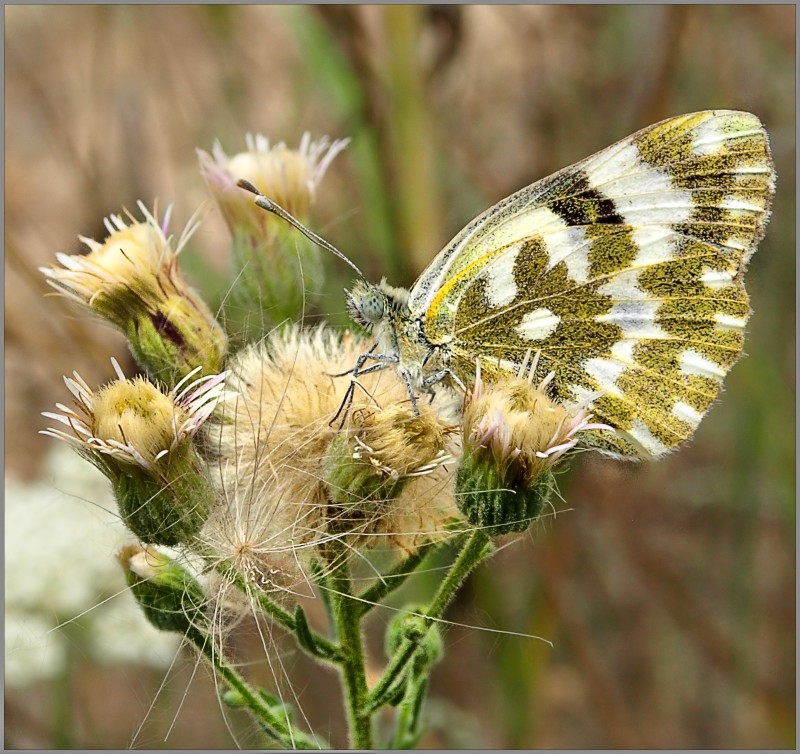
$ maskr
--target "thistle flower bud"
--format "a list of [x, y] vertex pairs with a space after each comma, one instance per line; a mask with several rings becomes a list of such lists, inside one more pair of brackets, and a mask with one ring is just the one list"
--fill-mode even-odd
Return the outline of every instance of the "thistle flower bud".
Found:
[[200, 366], [206, 375], [219, 371], [227, 348], [226, 336], [207, 306], [193, 289], [188, 286], [178, 267], [178, 255], [199, 224], [190, 220], [174, 251], [166, 234], [169, 210], [161, 227], [153, 215], [139, 202], [145, 221], [137, 223], [131, 215], [129, 225], [118, 216], [112, 215], [104, 221], [110, 235], [103, 244], [81, 236], [90, 251], [86, 256], [55, 254], [62, 267], [40, 268], [48, 283], [63, 295], [77, 301], [110, 322], [127, 336], [130, 348], [139, 365], [153, 378], [173, 384]]
[[206, 600], [202, 586], [177, 561], [149, 546], [127, 545], [117, 553], [117, 559], [124, 571], [128, 585], [150, 623], [159, 630], [179, 632], [185, 636], [204, 628], [207, 622], [203, 610]]
[[[284, 222], [256, 206], [251, 196], [236, 185], [239, 179], [246, 179], [302, 222], [306, 222], [320, 182], [333, 159], [347, 145], [347, 140], [338, 140], [330, 144], [326, 138], [312, 142], [307, 132], [302, 138], [298, 149], [289, 149], [282, 142], [271, 146], [264, 136], [247, 136], [248, 151], [228, 157], [217, 142], [211, 154], [198, 150], [201, 172], [224, 217], [233, 237], [232, 255], [234, 284], [230, 296], [229, 318], [235, 321], [240, 311], [247, 312], [248, 320], [244, 326], [251, 341], [259, 338], [267, 331], [268, 323], [297, 319], [308, 293], [319, 290], [323, 269], [320, 249]], [[253, 321], [253, 310], [262, 312], [265, 321]]]
[[523, 363], [518, 375], [504, 376], [489, 384], [483, 382], [478, 365], [474, 387], [467, 397], [462, 419], [463, 455], [456, 475], [456, 497], [460, 510], [475, 527], [487, 527], [494, 534], [524, 531], [539, 515], [548, 501], [554, 485], [551, 469], [566, 453], [577, 445], [580, 433], [599, 430], [614, 430], [606, 425], [592, 423], [587, 410], [571, 410], [550, 398], [545, 390], [553, 375], [549, 375], [536, 387], [532, 381], [538, 359], [534, 359], [526, 378], [527, 360]]
[[423, 617], [424, 606], [407, 606], [405, 609], [395, 614], [387, 628], [386, 639], [386, 652], [390, 657], [395, 654], [403, 641], [408, 640], [417, 647], [414, 657], [413, 671], [417, 676], [429, 671], [431, 667], [440, 661], [444, 654], [444, 645], [439, 624]]
[[[321, 468], [329, 503], [327, 511], [327, 527], [330, 532], [345, 534], [356, 542], [370, 545], [380, 541], [381, 537], [394, 529], [397, 535], [398, 515], [408, 498], [404, 493], [411, 481], [434, 473], [453, 457], [446, 452], [445, 443], [450, 429], [430, 406], [422, 405], [418, 416], [404, 399], [401, 403], [387, 403], [385, 408], [366, 407], [351, 412], [348, 429], [337, 435], [328, 447]], [[433, 509], [433, 500], [428, 498], [426, 502]]]
[[191, 373], [170, 392], [165, 393], [143, 378], [127, 380], [116, 361], [111, 359], [119, 379], [97, 391], [92, 391], [77, 373], [64, 381], [75, 399], [75, 410], [61, 404], [56, 404], [62, 413], [44, 413], [70, 430], [48, 429], [42, 433], [67, 441], [110, 479], [125, 525], [144, 542], [171, 546], [192, 540], [206, 519], [214, 499], [212, 485], [191, 440], [217, 405], [231, 395], [224, 390], [225, 374], [202, 377], [190, 382]]
[[379, 408], [365, 408], [353, 412], [349, 431], [338, 435], [331, 444], [322, 463], [322, 475], [327, 486], [329, 499], [336, 505], [348, 510], [358, 509], [362, 505], [371, 506], [397, 496], [411, 478], [429, 473], [449, 458], [444, 451], [447, 429], [434, 410], [427, 406], [421, 406], [418, 416], [407, 403]]

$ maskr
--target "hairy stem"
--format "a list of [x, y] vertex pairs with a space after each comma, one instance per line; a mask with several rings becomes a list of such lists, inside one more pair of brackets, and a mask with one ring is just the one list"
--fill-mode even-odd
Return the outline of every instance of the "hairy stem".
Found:
[[364, 615], [387, 596], [404, 584], [406, 580], [418, 567], [431, 550], [437, 547], [439, 543], [428, 543], [421, 546], [417, 552], [407, 557], [394, 566], [390, 571], [382, 575], [381, 579], [361, 593], [358, 598], [360, 605], [360, 613]]
[[317, 750], [326, 747], [324, 742], [314, 740], [314, 738], [294, 727], [286, 715], [280, 715], [268, 705], [265, 699], [251, 689], [245, 680], [231, 667], [225, 662], [220, 653], [215, 651], [212, 640], [197, 629], [187, 632], [187, 637], [213, 666], [216, 671], [237, 694], [242, 705], [246, 707], [257, 720], [264, 731], [282, 746], [292, 749]]
[[[493, 551], [489, 536], [480, 528], [469, 534], [459, 554], [422, 617], [427, 618], [428, 625], [439, 619], [459, 588], [473, 569]], [[369, 711], [373, 711], [387, 702], [395, 693], [396, 685], [417, 649], [419, 642], [404, 638], [378, 682], [372, 690], [368, 702]]]
[[360, 620], [361, 620], [360, 602], [353, 596], [350, 587], [350, 574], [346, 559], [342, 558], [329, 577], [332, 598], [334, 603], [337, 632], [340, 641], [342, 682], [347, 710], [351, 747], [365, 749], [373, 748], [372, 734], [371, 711], [367, 709], [368, 694]]

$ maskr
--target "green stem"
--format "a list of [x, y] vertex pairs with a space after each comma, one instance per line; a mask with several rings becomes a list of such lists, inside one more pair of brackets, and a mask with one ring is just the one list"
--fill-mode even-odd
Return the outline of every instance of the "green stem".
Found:
[[341, 650], [337, 646], [321, 635], [311, 630], [305, 622], [299, 627], [296, 618], [265, 594], [256, 589], [250, 588], [241, 575], [227, 564], [219, 565], [219, 570], [226, 578], [231, 579], [234, 585], [244, 593], [255, 597], [260, 608], [275, 621], [291, 632], [297, 634], [299, 629], [303, 631], [304, 637], [309, 637], [311, 641], [301, 641], [300, 645], [306, 652], [318, 658], [331, 663], [340, 663], [342, 656]]
[[368, 702], [370, 712], [374, 711], [385, 704], [398, 693], [395, 684], [416, 651], [418, 644], [405, 638], [393, 656], [378, 682], [372, 689]]
[[397, 221], [396, 227], [406, 258], [410, 257], [411, 269], [405, 272], [419, 272], [427, 265], [428, 259], [423, 249], [440, 247], [445, 238], [443, 206], [436, 169], [440, 150], [436, 140], [436, 133], [419, 49], [424, 30], [425, 8], [418, 5], [393, 4], [386, 6], [383, 16], [385, 22], [386, 62], [383, 94], [388, 106], [384, 123], [392, 138], [391, 154], [397, 156], [392, 163], [393, 197]]
[[192, 630], [186, 635], [211, 664], [228, 685], [237, 692], [242, 702], [259, 721], [264, 731], [284, 747], [295, 749], [316, 750], [323, 748], [323, 744], [314, 740], [305, 733], [295, 728], [286, 717], [277, 715], [269, 706], [264, 699], [252, 690], [240, 675], [223, 660], [219, 653], [214, 650], [212, 641], [198, 630]]
[[[51, 686], [51, 696], [53, 716], [53, 744], [55, 749], [68, 750], [75, 747], [74, 733], [73, 708], [74, 693], [72, 688], [73, 680], [73, 672], [76, 666], [76, 661], [72, 635], [68, 635], [65, 642], [67, 657], [65, 668], [54, 679]], [[65, 628], [70, 629], [70, 633], [74, 634], [74, 625], [68, 624]]]
[[366, 677], [360, 620], [361, 616], [360, 603], [354, 598], [350, 589], [350, 572], [346, 561], [343, 557], [330, 576], [331, 593], [336, 608], [335, 612], [337, 631], [340, 642], [342, 657], [341, 662], [343, 687], [347, 708], [350, 737], [350, 745], [355, 748], [369, 749], [373, 746], [372, 737], [371, 711], [367, 709], [368, 691]]
[[417, 552], [409, 556], [396, 565], [392, 570], [385, 574], [374, 584], [361, 593], [358, 598], [360, 605], [360, 615], [364, 615], [391, 593], [404, 584], [406, 580], [417, 568], [430, 551], [442, 543], [426, 543], [419, 548]]
[[444, 580], [437, 591], [425, 615], [432, 618], [439, 618], [467, 577], [478, 564], [492, 553], [494, 549], [489, 536], [484, 529], [475, 529], [468, 536], [461, 551]]
[[[439, 619], [450, 602], [471, 571], [486, 557], [492, 552], [491, 540], [483, 529], [475, 529], [467, 538], [456, 560], [451, 567], [447, 575], [439, 587], [423, 617], [428, 619], [428, 625]], [[419, 642], [404, 638], [378, 682], [372, 690], [368, 702], [368, 708], [371, 712], [386, 703], [396, 692], [393, 688], [417, 649]]]
[[407, 687], [403, 698], [398, 706], [395, 732], [392, 739], [390, 749], [403, 749], [414, 748], [421, 734], [420, 727], [421, 712], [428, 686], [427, 676], [408, 680]]
[[335, 628], [334, 607], [332, 603], [332, 599], [327, 576], [321, 563], [315, 560], [312, 564], [312, 570], [314, 581], [317, 586], [317, 592], [324, 607], [328, 622], [329, 630], [329, 635], [333, 640], [337, 639], [335, 632]]

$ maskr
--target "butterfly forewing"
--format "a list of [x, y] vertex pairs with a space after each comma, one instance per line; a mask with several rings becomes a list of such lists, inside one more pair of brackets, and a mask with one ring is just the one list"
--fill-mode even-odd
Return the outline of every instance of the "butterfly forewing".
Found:
[[620, 456], [644, 458], [661, 455], [690, 437], [721, 388], [722, 379], [742, 352], [744, 327], [751, 312], [741, 276], [765, 229], [775, 180], [766, 134], [755, 115], [729, 111], [705, 111], [668, 120], [645, 129], [583, 161], [512, 195], [473, 221], [434, 260], [410, 292], [411, 314], [423, 316], [425, 337], [433, 344], [448, 343], [452, 371], [467, 384], [474, 373], [477, 357], [485, 374], [516, 370], [529, 350], [540, 351], [538, 377], [554, 371], [553, 396], [569, 405], [592, 404], [595, 417], [618, 430], [592, 436], [598, 447]]

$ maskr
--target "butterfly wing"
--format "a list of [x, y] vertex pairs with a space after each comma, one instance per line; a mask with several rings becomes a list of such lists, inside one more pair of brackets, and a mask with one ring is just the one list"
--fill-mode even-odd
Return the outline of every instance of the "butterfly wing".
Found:
[[595, 418], [617, 429], [615, 433], [597, 433], [591, 441], [600, 449], [625, 458], [653, 458], [667, 452], [691, 436], [720, 389], [723, 378], [742, 352], [744, 328], [750, 312], [742, 274], [766, 228], [775, 180], [767, 136], [759, 120], [748, 112], [704, 111], [660, 122], [501, 201], [473, 221], [439, 254], [410, 291], [411, 312], [423, 317], [425, 336], [433, 343], [447, 343], [452, 355], [451, 369], [469, 383], [478, 357], [485, 375], [516, 370], [529, 350], [540, 351], [537, 377], [553, 372], [553, 397], [570, 406], [591, 405]]

